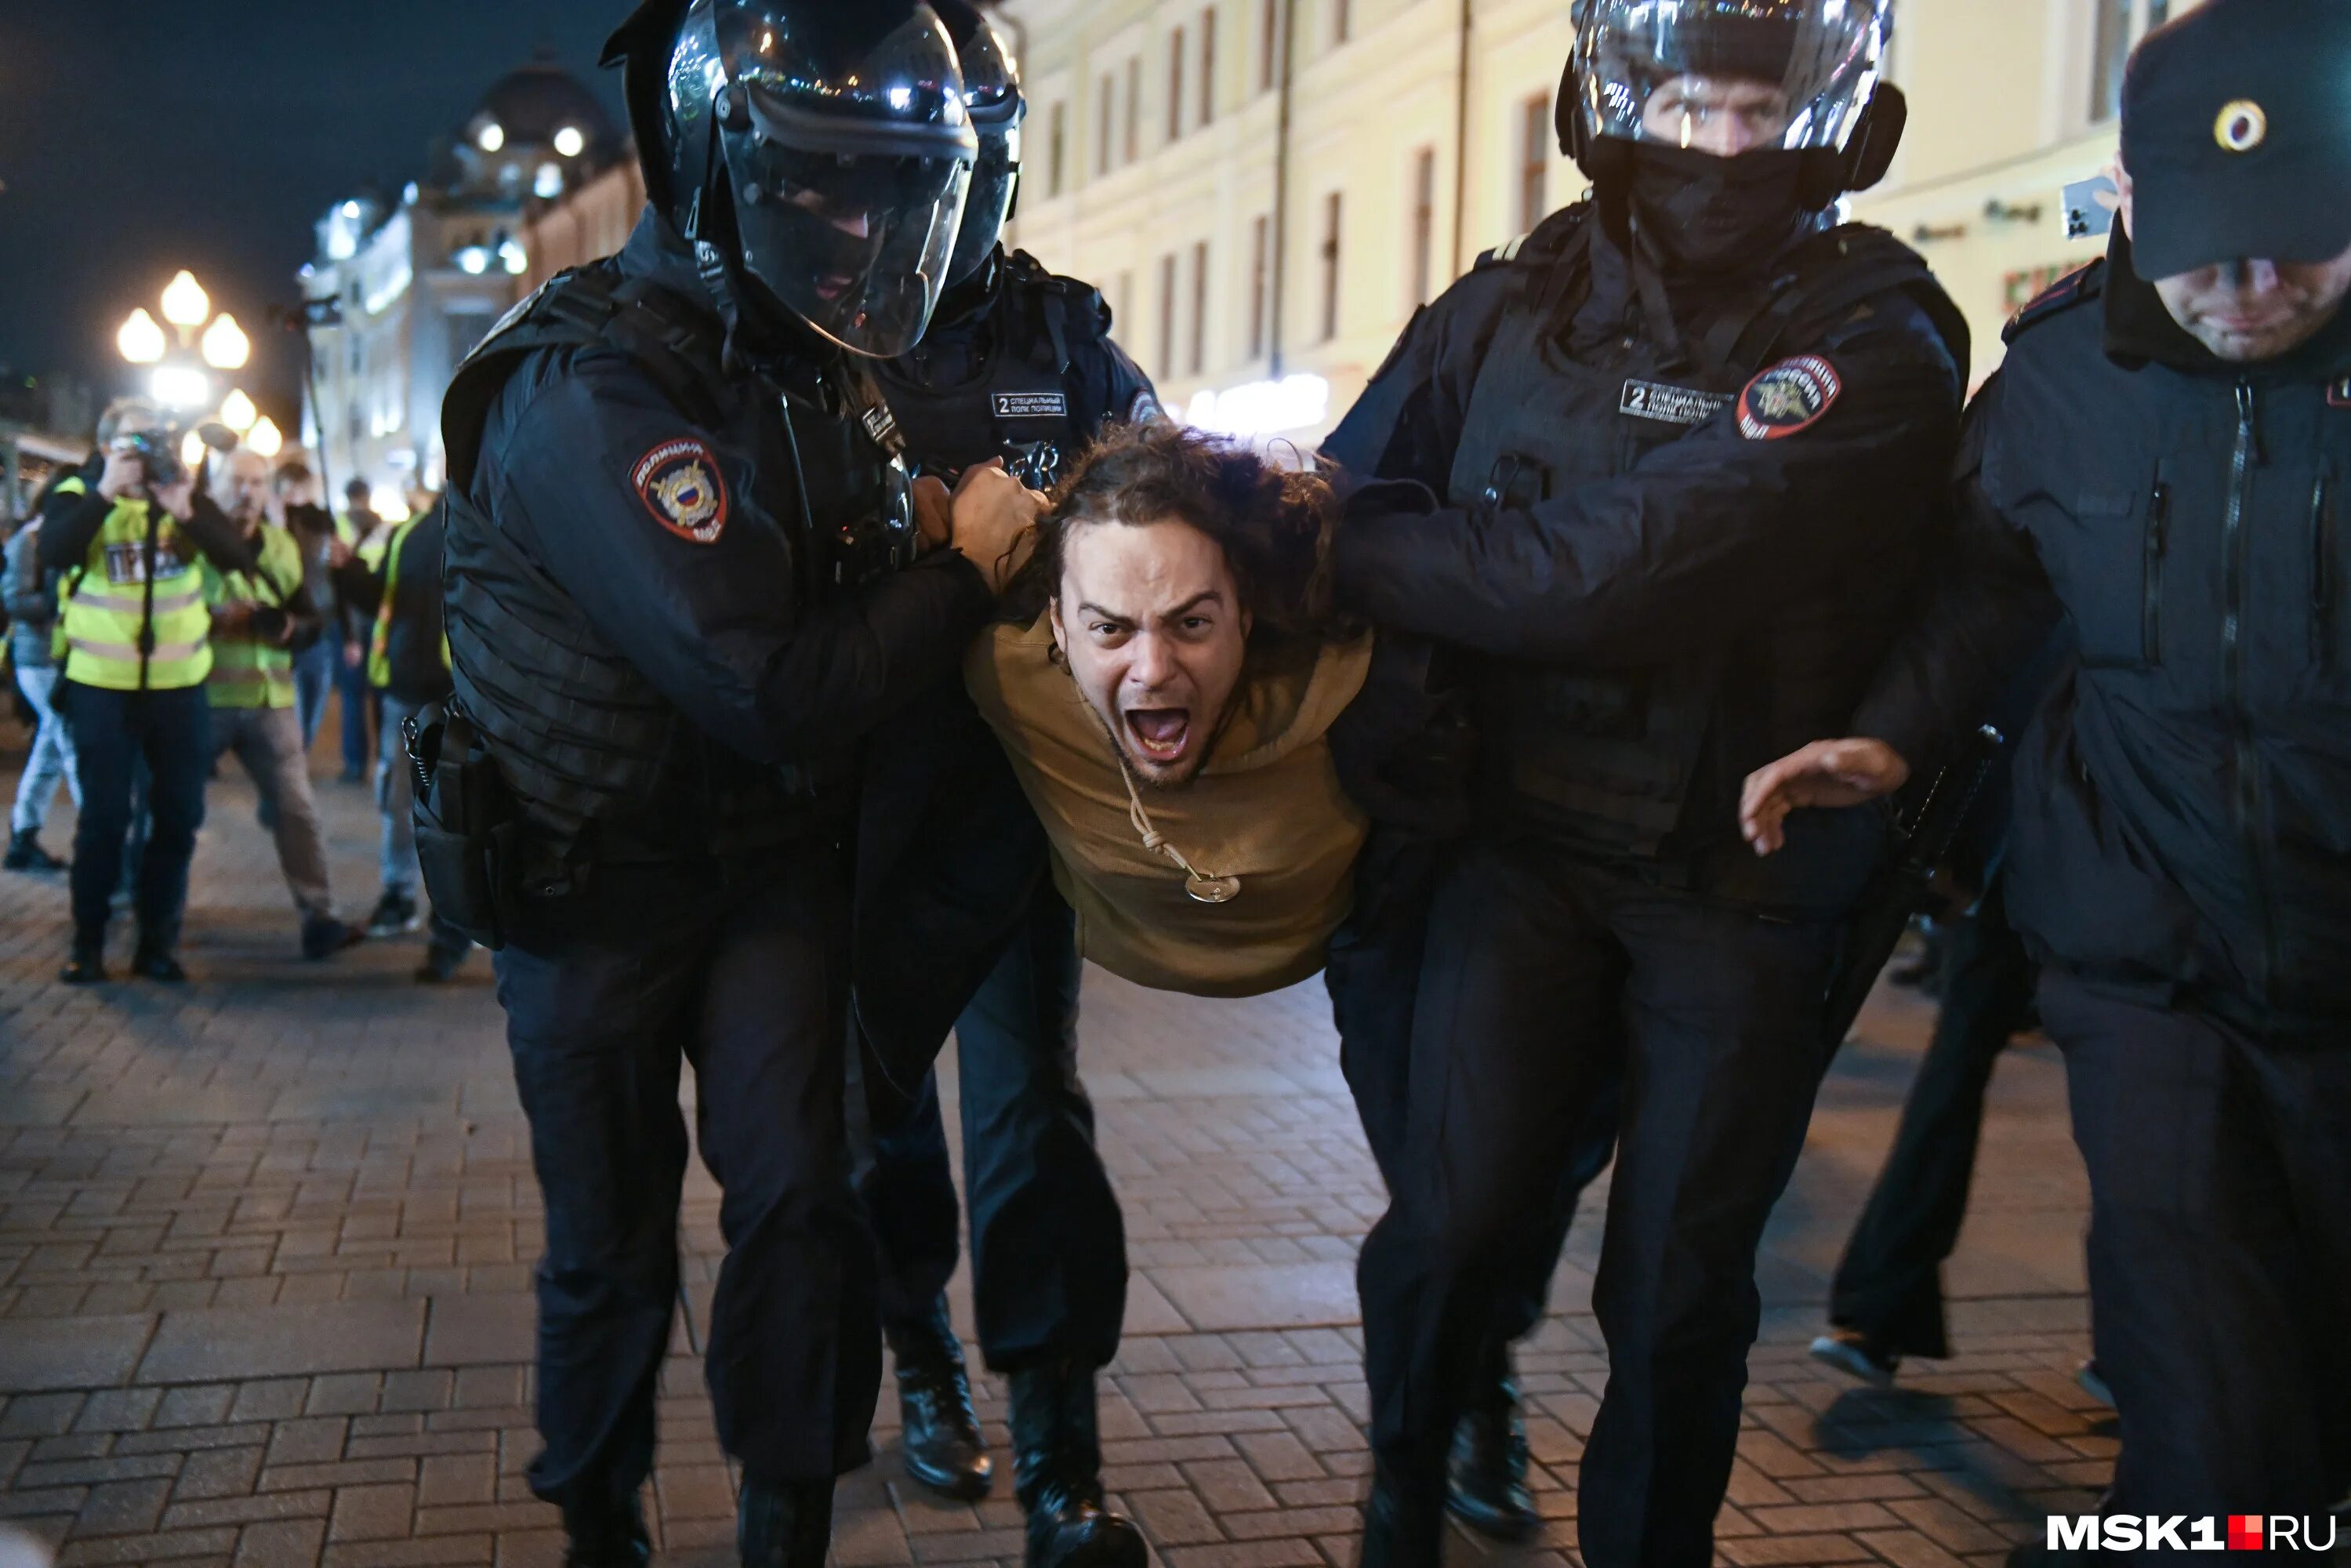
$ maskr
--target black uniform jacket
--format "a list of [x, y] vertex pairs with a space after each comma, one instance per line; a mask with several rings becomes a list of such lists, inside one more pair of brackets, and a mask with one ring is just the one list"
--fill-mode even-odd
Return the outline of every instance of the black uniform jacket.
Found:
[[2011, 917], [2045, 961], [2156, 998], [2181, 996], [2279, 1027], [2351, 1019], [2351, 562], [2344, 518], [2351, 452], [2351, 313], [2283, 361], [2241, 367], [2218, 361], [2174, 323], [2117, 237], [2114, 256], [2062, 284], [2020, 317], [2004, 367], [1974, 402], [1961, 455], [1952, 557], [1922, 620], [1896, 648], [1856, 721], [1856, 732], [1887, 738], [1916, 768], [1928, 765], [2062, 611], [2079, 654], [2023, 737], [2016, 762], [2014, 831], [2006, 869]]
[[[1573, 355], [1606, 401], [1578, 403], [1573, 417], [1609, 423], [1586, 438], [1593, 448], [1618, 452], [1611, 474], [1574, 477], [1541, 500], [1458, 495], [1454, 475], [1473, 391], [1511, 305], [1512, 268], [1484, 262], [1421, 312], [1322, 452], [1355, 477], [1411, 483], [1358, 484], [1335, 541], [1332, 559], [1341, 602], [1381, 627], [1431, 639], [1479, 665], [1549, 666], [1603, 674], [1730, 655], [1791, 610], [1853, 622], [1859, 669], [1838, 678], [1835, 656], [1813, 655], [1851, 695], [1806, 693], [1802, 706], [1848, 711], [1876, 660], [1933, 528], [1937, 481], [1954, 448], [1964, 381], [1942, 330], [1907, 293], [1879, 297], [1796, 350], [1829, 361], [1841, 389], [1818, 416], [1792, 429], [1742, 425], [1742, 397], [1723, 397], [1661, 443], [1656, 421], [1632, 417], [1631, 397], [1656, 354], [1621, 249], [1594, 234], [1592, 291], [1573, 316]], [[1761, 695], [1717, 704], [1706, 768], [1669, 852], [1719, 895], [1743, 903], [1840, 908], [1865, 878], [1882, 841], [1873, 819], [1799, 824], [1783, 866], [1760, 867], [1737, 841], [1735, 779], [1787, 749], [1779, 716], [1800, 706], [1769, 670], [1734, 667], [1730, 677]], [[1709, 299], [1677, 287], [1671, 298], [1676, 320], [1702, 319]]]
[[[873, 733], [860, 828], [855, 966], [857, 1013], [884, 1075], [904, 1089], [916, 1083], [958, 1016], [998, 961], [1047, 879], [1046, 839], [997, 740], [956, 681], [935, 690]], [[919, 345], [880, 367], [879, 376], [911, 465], [946, 480], [996, 457], [1032, 486], [1054, 484], [1110, 421], [1157, 417], [1159, 410], [1150, 381], [1109, 335], [1111, 314], [1091, 285], [1051, 275], [1026, 253], [998, 254], [984, 272], [948, 294]]]
[[[798, 493], [774, 384], [747, 375], [716, 389], [719, 413], [697, 417], [681, 410], [627, 353], [602, 345], [532, 351], [517, 365], [488, 413], [470, 495], [575, 605], [586, 622], [711, 745], [669, 759], [662, 792], [632, 828], [643, 858], [705, 852], [710, 841], [704, 803], [746, 770], [837, 760], [873, 726], [930, 685], [954, 676], [963, 647], [987, 620], [993, 601], [979, 570], [954, 550], [938, 551], [857, 591], [807, 604], [795, 586]], [[618, 259], [623, 275], [645, 277], [684, 301], [707, 298], [683, 242], [649, 211]], [[716, 463], [716, 510], [697, 519], [664, 514], [664, 455], [701, 452]], [[815, 451], [813, 426], [800, 441]]]

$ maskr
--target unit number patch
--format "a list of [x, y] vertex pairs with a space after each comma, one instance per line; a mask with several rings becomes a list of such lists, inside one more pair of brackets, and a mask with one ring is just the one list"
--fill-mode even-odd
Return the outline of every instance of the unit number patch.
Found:
[[717, 542], [728, 519], [728, 498], [716, 458], [700, 439], [679, 437], [658, 444], [639, 460], [632, 469], [632, 482], [650, 512], [667, 530], [693, 542], [706, 544]]
[[1625, 384], [1620, 403], [1620, 413], [1687, 427], [1703, 423], [1730, 402], [1730, 395], [1638, 380], [1628, 380]]
[[998, 419], [1031, 418], [1067, 418], [1067, 396], [1061, 392], [999, 392], [992, 394], [993, 413]]
[[1739, 422], [1742, 435], [1750, 440], [1785, 439], [1812, 426], [1826, 414], [1842, 391], [1842, 382], [1831, 363], [1815, 354], [1793, 358], [1766, 369], [1750, 381], [1739, 397]]

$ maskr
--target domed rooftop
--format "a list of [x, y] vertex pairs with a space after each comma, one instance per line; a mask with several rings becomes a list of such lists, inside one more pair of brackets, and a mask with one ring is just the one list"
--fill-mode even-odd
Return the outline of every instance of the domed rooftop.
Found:
[[611, 119], [595, 92], [544, 53], [528, 64], [501, 78], [487, 90], [465, 129], [466, 140], [478, 143], [484, 129], [493, 123], [500, 127], [505, 143], [513, 147], [550, 145], [566, 128], [579, 131], [589, 149], [609, 148], [615, 137]]

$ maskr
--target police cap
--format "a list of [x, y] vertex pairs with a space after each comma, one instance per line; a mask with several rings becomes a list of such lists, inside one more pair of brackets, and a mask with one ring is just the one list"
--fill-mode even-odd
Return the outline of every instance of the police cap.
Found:
[[2210, 0], [2145, 38], [2130, 59], [2122, 100], [2122, 153], [2133, 187], [2133, 262], [2140, 275], [2155, 279], [2241, 259], [2308, 263], [2330, 259], [2351, 248], [2351, 5], [2340, 0]]

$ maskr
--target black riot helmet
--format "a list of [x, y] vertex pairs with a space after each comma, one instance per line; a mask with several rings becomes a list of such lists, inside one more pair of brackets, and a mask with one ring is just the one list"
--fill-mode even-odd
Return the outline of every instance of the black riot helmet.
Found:
[[977, 147], [955, 51], [935, 13], [919, 0], [648, 0], [608, 43], [605, 63], [628, 62], [628, 99], [652, 201], [710, 265], [715, 260], [731, 280], [749, 279], [807, 326], [855, 353], [891, 358], [919, 339], [944, 285]]
[[1892, 26], [1893, 0], [1577, 0], [1574, 47], [1564, 70], [1555, 115], [1562, 147], [1599, 186], [1622, 175], [1635, 146], [1659, 145], [1704, 152], [1722, 150], [1726, 133], [1737, 147], [1782, 150], [1801, 156], [1805, 205], [1824, 208], [1845, 192], [1867, 189], [1886, 176], [1907, 117], [1900, 90], [1882, 81], [1882, 57]]
[[1015, 207], [1021, 159], [1021, 127], [1027, 111], [1016, 57], [991, 19], [967, 0], [930, 0], [956, 47], [964, 78], [967, 111], [978, 140], [977, 162], [961, 226], [946, 273], [951, 286], [977, 272], [992, 254]]

